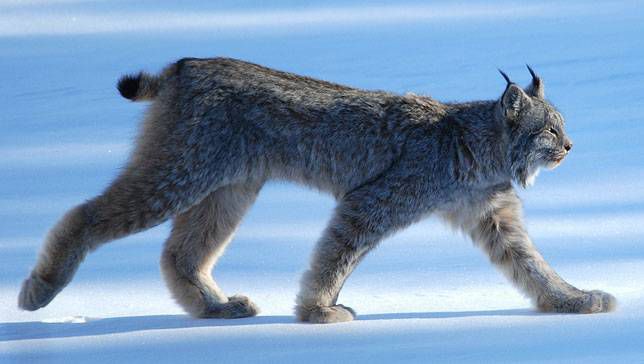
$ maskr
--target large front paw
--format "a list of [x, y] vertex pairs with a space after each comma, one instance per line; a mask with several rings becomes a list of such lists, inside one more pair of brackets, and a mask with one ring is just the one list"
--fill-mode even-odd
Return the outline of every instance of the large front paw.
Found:
[[351, 321], [355, 319], [356, 315], [354, 310], [346, 306], [338, 304], [336, 305], [327, 307], [323, 306], [316, 306], [312, 308], [307, 308], [300, 306], [296, 307], [297, 317], [302, 321], [307, 321], [313, 323], [335, 323]]
[[549, 297], [543, 296], [538, 299], [538, 307], [541, 311], [548, 312], [571, 313], [585, 313], [583, 314], [594, 313], [609, 312], [615, 310], [617, 303], [615, 297], [605, 292], [597, 290], [591, 291], [580, 291], [576, 294], [562, 298], [558, 297]]
[[248, 317], [257, 315], [259, 313], [259, 309], [248, 297], [240, 295], [236, 295], [229, 298], [227, 303], [219, 303], [208, 308], [198, 317], [205, 318], [221, 318], [230, 319]]

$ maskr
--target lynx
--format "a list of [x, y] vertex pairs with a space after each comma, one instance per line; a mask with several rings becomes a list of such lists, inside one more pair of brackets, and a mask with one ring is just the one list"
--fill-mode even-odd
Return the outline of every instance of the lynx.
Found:
[[117, 88], [126, 99], [151, 101], [135, 148], [121, 174], [100, 195], [70, 210], [49, 233], [36, 265], [19, 293], [19, 307], [31, 311], [46, 306], [70, 281], [85, 256], [104, 243], [173, 219], [173, 226], [161, 257], [162, 273], [176, 301], [192, 316], [204, 318], [239, 318], [258, 314], [257, 306], [243, 295], [227, 297], [213, 280], [211, 271], [265, 182], [273, 179], [294, 181], [332, 194], [338, 202], [333, 217], [316, 245], [309, 268], [302, 277], [295, 310], [298, 320], [318, 323], [350, 321], [357, 316], [352, 309], [336, 302], [344, 282], [363, 257], [388, 235], [432, 214], [467, 234], [541, 311], [569, 313], [594, 313], [614, 310], [616, 299], [606, 292], [581, 290], [567, 283], [550, 267], [531, 242], [522, 221], [521, 203], [514, 189], [530, 185], [541, 168], [556, 168], [572, 148], [561, 114], [544, 98], [544, 84], [529, 66], [532, 83], [524, 90], [501, 72], [508, 84], [498, 100], [444, 104], [428, 97], [361, 90], [227, 58], [202, 59], [186, 58], [168, 66], [158, 76], [145, 73], [122, 77]]

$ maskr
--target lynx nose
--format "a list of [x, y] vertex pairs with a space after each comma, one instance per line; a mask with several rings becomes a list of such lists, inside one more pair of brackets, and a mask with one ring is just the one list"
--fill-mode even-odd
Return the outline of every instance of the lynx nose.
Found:
[[571, 150], [573, 144], [571, 143], [573, 142], [567, 141], [564, 145], [565, 150], [568, 152]]

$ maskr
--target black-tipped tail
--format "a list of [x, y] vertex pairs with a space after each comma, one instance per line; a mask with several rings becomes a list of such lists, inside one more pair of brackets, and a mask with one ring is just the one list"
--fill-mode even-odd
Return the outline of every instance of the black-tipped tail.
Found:
[[141, 78], [141, 74], [136, 75], [127, 75], [123, 76], [119, 79], [117, 87], [119, 92], [123, 97], [131, 100], [135, 100], [139, 87], [139, 83]]
[[152, 99], [157, 95], [160, 85], [160, 81], [157, 76], [153, 76], [143, 72], [136, 75], [126, 75], [120, 78], [117, 86], [118, 90], [123, 97], [133, 101], [147, 100]]

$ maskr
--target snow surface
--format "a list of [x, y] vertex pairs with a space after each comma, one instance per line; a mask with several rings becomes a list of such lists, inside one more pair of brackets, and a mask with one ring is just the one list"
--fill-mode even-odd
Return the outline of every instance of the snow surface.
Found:
[[[644, 4], [640, 2], [412, 2], [396, 3], [336, 0], [320, 4], [291, 0], [275, 2], [270, 6], [260, 1], [174, 2], [144, 1], [8, 1], [0, 3], [0, 362], [280, 362], [585, 362], [644, 362], [644, 64]], [[73, 281], [48, 307], [33, 313], [16, 309], [18, 287], [32, 266], [44, 235], [66, 209], [100, 192], [117, 172], [127, 155], [145, 105], [128, 103], [113, 88], [119, 75], [141, 69], [157, 71], [167, 63], [185, 56], [206, 57], [222, 55], [237, 57], [280, 69], [364, 88], [427, 94], [446, 102], [497, 98], [505, 86], [495, 68], [500, 67], [521, 83], [530, 80], [523, 63], [529, 62], [544, 78], [548, 97], [563, 111], [575, 150], [555, 172], [543, 172], [533, 188], [522, 192], [529, 231], [545, 257], [567, 279], [578, 287], [607, 290], [620, 300], [615, 313], [596, 315], [538, 314], [469, 241], [429, 219], [389, 239], [361, 264], [343, 290], [339, 301], [358, 310], [358, 321], [325, 326], [295, 323], [292, 313], [293, 299], [313, 245], [334, 207], [331, 198], [292, 184], [267, 185], [214, 273], [226, 292], [247, 294], [263, 309], [259, 317], [236, 320], [197, 320], [189, 317], [173, 302], [161, 279], [157, 262], [168, 224], [105, 246], [87, 258]]]

